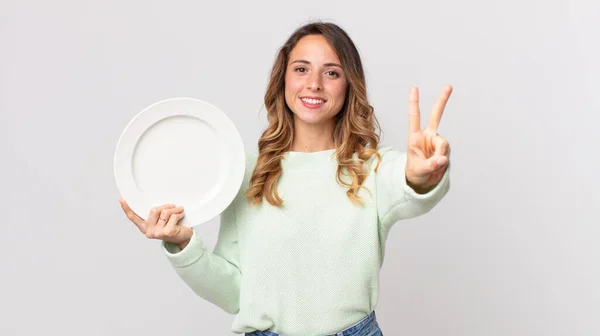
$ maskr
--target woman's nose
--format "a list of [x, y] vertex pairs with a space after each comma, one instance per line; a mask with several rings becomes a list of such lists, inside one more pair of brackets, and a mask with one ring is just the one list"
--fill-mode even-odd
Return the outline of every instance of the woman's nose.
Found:
[[307, 89], [315, 91], [322, 90], [321, 78], [319, 74], [318, 73], [314, 73], [309, 76], [307, 85]]

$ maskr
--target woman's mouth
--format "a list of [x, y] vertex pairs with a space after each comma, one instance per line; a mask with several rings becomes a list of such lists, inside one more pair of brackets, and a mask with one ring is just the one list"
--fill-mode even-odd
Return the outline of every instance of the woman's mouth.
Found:
[[302, 97], [304, 98], [300, 98], [300, 99], [302, 103], [305, 107], [315, 109], [320, 107], [326, 102], [324, 99], [316, 98], [310, 98]]

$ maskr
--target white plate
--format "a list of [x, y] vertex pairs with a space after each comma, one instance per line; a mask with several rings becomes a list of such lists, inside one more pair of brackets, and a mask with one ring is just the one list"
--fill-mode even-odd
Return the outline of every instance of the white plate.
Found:
[[197, 99], [185, 98], [174, 98], [161, 101], [147, 107], [131, 120], [120, 136], [114, 155], [114, 174], [117, 186], [123, 198], [138, 215], [146, 219], [151, 208], [163, 204], [171, 203], [184, 206], [185, 217], [179, 222], [184, 225], [196, 226], [209, 221], [217, 216], [232, 202], [240, 188], [244, 176], [245, 164], [245, 152], [241, 136], [232, 121], [220, 110], [211, 104]]

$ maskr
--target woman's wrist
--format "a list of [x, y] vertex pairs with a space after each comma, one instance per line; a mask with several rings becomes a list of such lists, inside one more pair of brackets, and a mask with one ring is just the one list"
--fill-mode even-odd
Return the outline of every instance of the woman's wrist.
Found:
[[193, 229], [190, 227], [186, 226], [182, 226], [182, 232], [185, 237], [183, 241], [179, 242], [176, 243], [180, 249], [181, 250], [183, 250], [190, 242], [191, 238], [193, 235]]

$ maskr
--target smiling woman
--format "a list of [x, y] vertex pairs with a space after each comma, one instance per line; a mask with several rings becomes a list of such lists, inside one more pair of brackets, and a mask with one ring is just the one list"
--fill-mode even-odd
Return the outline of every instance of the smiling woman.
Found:
[[[258, 142], [259, 152], [255, 170], [251, 179], [251, 185], [246, 195], [253, 204], [261, 203], [264, 196], [271, 205], [282, 206], [283, 201], [278, 193], [276, 185], [281, 173], [279, 162], [288, 151], [299, 152], [315, 152], [336, 148], [339, 167], [337, 174], [338, 181], [348, 188], [347, 195], [352, 202], [360, 204], [358, 193], [365, 179], [360, 162], [354, 161], [354, 154], [363, 162], [377, 155], [380, 128], [367, 97], [364, 71], [358, 50], [346, 32], [337, 25], [330, 23], [313, 23], [297, 29], [279, 51], [272, 70], [271, 77], [265, 96], [269, 125]], [[350, 174], [350, 180], [343, 180], [343, 173]]]
[[409, 96], [409, 146], [406, 152], [379, 147], [379, 126], [367, 98], [364, 74], [358, 51], [344, 30], [333, 23], [311, 23], [296, 30], [278, 52], [265, 95], [268, 125], [258, 141], [258, 155], [248, 153], [243, 183], [234, 200], [222, 213], [218, 238], [214, 251], [208, 251], [202, 239], [189, 227], [172, 224], [182, 218], [183, 210], [172, 205], [156, 206], [146, 223], [122, 203], [128, 215], [148, 237], [162, 239], [163, 251], [179, 276], [197, 295], [236, 316], [231, 329], [235, 333], [257, 336], [308, 336], [312, 335], [383, 336], [375, 315], [379, 297], [379, 277], [384, 258], [387, 237], [395, 222], [425, 214], [436, 206], [449, 191], [449, 145], [436, 133], [451, 87], [444, 90], [430, 117], [427, 127], [421, 131], [417, 89], [413, 87]]

